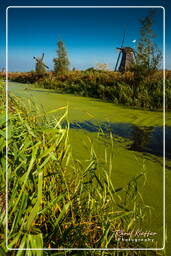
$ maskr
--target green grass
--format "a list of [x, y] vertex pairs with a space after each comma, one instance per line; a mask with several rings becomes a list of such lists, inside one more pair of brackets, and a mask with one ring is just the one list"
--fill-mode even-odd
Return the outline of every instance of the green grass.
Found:
[[[100, 166], [91, 138], [89, 140], [89, 150], [86, 159], [86, 164], [84, 167], [79, 160], [73, 157], [69, 140], [69, 128], [63, 129], [61, 125], [62, 120], [67, 119], [67, 109], [60, 119], [51, 121], [47, 117], [36, 112], [29, 112], [24, 109], [21, 103], [18, 99], [10, 98], [9, 105], [8, 178], [8, 234], [9, 248], [99, 248], [156, 246], [156, 244], [133, 243], [119, 242], [115, 239], [115, 231], [121, 229], [126, 231], [141, 228], [144, 220], [149, 214], [149, 208], [143, 201], [139, 188], [139, 184], [145, 181], [145, 177], [143, 169], [123, 187], [114, 187], [111, 178], [112, 163], [110, 160], [112, 156], [113, 152], [106, 154], [106, 160], [104, 164]], [[1, 121], [0, 151], [1, 155], [0, 175], [1, 181], [1, 227], [0, 231], [1, 235], [1, 255], [6, 252], [4, 240], [5, 211], [3, 206], [5, 189], [5, 130], [4, 95], [0, 99], [2, 104], [0, 109]], [[30, 251], [26, 253], [18, 250], [17, 255], [43, 255], [40, 251]], [[111, 255], [106, 252], [97, 252], [98, 255]], [[111, 134], [111, 144], [114, 142]], [[133, 252], [130, 255], [138, 255]], [[7, 254], [15, 255], [13, 252]], [[44, 253], [48, 256], [48, 251]], [[115, 255], [120, 255], [117, 251]], [[125, 251], [125, 256], [129, 254]], [[85, 255], [89, 255], [88, 251]]]

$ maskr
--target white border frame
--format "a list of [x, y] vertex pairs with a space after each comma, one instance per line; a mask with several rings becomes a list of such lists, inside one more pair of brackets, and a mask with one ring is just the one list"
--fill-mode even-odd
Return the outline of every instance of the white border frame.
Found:
[[[84, 250], [89, 251], [144, 251], [150, 251], [148, 250], [154, 251], [165, 250], [166, 235], [165, 216], [166, 218], [165, 209], [165, 107], [165, 52], [165, 8], [162, 6], [8, 6], [6, 9], [6, 233], [6, 245], [7, 249], [13, 251], [34, 250], [65, 251], [63, 250], [71, 251], [75, 251], [73, 250], [80, 251]], [[122, 8], [158, 8], [163, 9], [163, 68], [163, 122], [163, 243], [163, 247], [159, 248], [9, 248], [8, 245], [8, 10], [14, 8], [81, 8]]]

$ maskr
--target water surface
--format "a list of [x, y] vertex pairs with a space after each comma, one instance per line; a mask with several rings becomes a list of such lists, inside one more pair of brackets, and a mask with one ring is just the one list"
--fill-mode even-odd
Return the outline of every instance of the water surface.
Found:
[[[113, 133], [111, 134], [115, 137], [122, 137], [128, 139], [130, 139], [131, 142], [129, 147], [127, 147], [128, 149], [137, 151], [150, 153], [159, 156], [163, 157], [163, 126], [147, 126], [149, 127], [143, 126], [137, 126], [133, 124], [127, 123], [119, 123], [101, 122], [97, 122], [93, 120], [86, 120], [83, 122], [76, 122], [70, 123], [70, 128], [73, 129], [82, 129], [86, 130], [90, 132], [95, 132], [107, 134]], [[171, 143], [171, 127], [166, 125], [165, 130], [166, 137], [167, 139], [165, 149], [165, 156], [169, 159], [171, 159], [171, 151], [170, 147]]]

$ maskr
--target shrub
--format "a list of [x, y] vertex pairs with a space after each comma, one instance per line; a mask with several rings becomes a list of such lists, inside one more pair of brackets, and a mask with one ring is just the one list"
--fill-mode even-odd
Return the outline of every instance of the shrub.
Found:
[[[36, 83], [36, 86], [51, 89], [77, 94], [83, 96], [87, 96], [91, 97], [98, 98], [109, 101], [115, 103], [123, 104], [129, 106], [135, 106], [150, 109], [162, 109], [163, 75], [162, 71], [155, 72], [151, 74], [144, 76], [143, 70], [139, 70], [141, 67], [137, 65], [137, 71], [134, 65], [134, 72], [126, 72], [122, 74], [118, 72], [97, 70], [92, 69], [83, 71], [76, 70], [72, 71], [68, 71], [64, 73], [60, 73], [56, 75], [51, 72], [49, 72], [43, 75], [38, 75], [33, 72], [27, 73], [9, 73], [9, 79], [12, 81], [27, 83]], [[170, 108], [170, 91], [171, 72], [166, 71], [166, 80], [167, 86], [166, 90], [167, 104], [167, 108]]]

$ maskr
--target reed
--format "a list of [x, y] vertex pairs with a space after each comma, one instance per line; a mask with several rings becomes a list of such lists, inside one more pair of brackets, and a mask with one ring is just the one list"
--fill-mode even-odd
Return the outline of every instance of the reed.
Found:
[[[121, 188], [115, 187], [111, 180], [112, 162], [112, 150], [110, 155], [106, 156], [106, 160], [103, 166], [99, 164], [92, 142], [89, 139], [90, 147], [89, 157], [87, 160], [87, 165], [85, 168], [78, 159], [74, 159], [71, 152], [71, 146], [69, 142], [69, 124], [63, 129], [62, 123], [67, 120], [67, 106], [64, 113], [62, 112], [58, 119], [48, 119], [46, 114], [41, 115], [36, 111], [26, 111], [19, 99], [9, 97], [8, 134], [8, 220], [8, 248], [50, 248], [108, 248], [143, 247], [150, 246], [150, 243], [121, 242], [117, 240], [116, 235], [117, 230], [129, 231], [133, 229], [140, 229], [144, 220], [149, 214], [149, 208], [144, 202], [138, 186], [146, 178], [143, 169], [124, 187]], [[2, 94], [0, 98], [1, 105], [0, 110], [0, 152], [1, 156], [0, 169], [0, 184], [2, 193], [0, 195], [1, 216], [0, 221], [0, 255], [7, 255], [44, 255], [136, 255], [141, 255], [136, 252], [78, 251], [68, 251], [63, 252], [41, 251], [7, 251], [5, 244], [5, 211], [4, 207], [5, 189], [5, 133], [6, 129], [5, 124], [5, 97], [3, 92], [3, 88], [0, 88]], [[114, 140], [110, 134], [111, 146]], [[156, 252], [147, 255], [160, 255]], [[60, 109], [56, 110], [60, 113]]]

